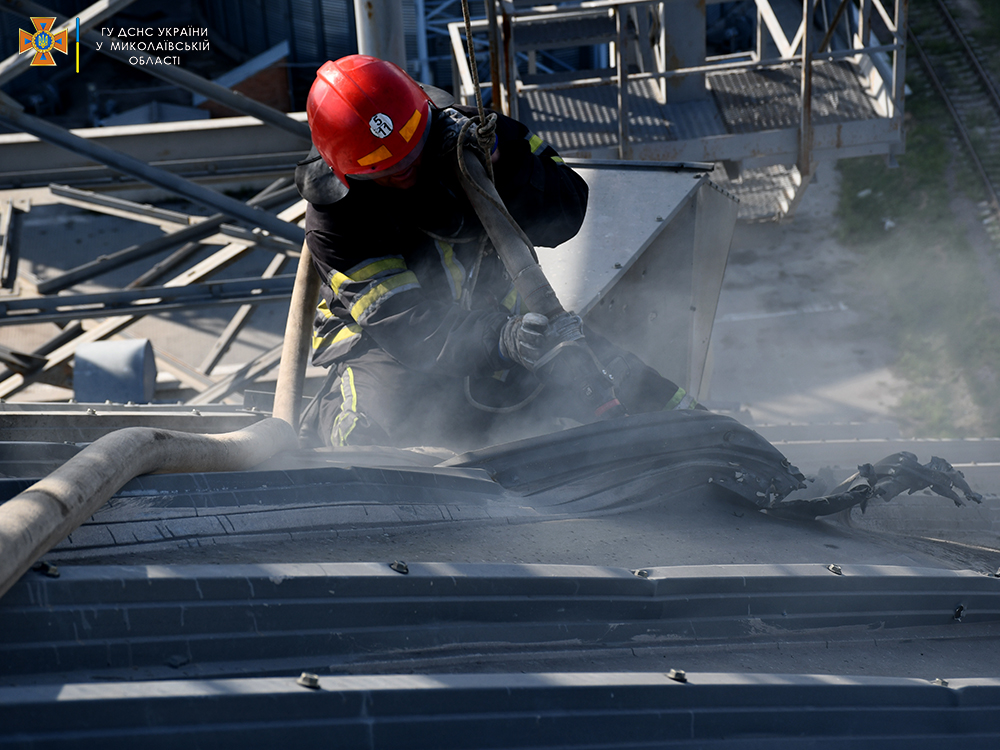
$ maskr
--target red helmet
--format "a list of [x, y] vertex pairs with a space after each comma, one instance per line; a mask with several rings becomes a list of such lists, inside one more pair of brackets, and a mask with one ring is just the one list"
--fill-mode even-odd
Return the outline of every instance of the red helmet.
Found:
[[430, 100], [416, 82], [396, 65], [370, 56], [351, 55], [324, 64], [318, 71], [307, 100], [307, 113], [313, 142], [323, 159], [346, 186], [348, 175], [356, 178], [381, 177], [405, 169], [417, 158], [429, 130]]

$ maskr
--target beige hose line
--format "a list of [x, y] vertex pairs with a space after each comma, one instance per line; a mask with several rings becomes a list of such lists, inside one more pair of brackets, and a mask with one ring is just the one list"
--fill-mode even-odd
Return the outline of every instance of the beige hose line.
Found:
[[305, 375], [310, 348], [312, 325], [319, 289], [319, 275], [312, 269], [311, 256], [307, 244], [303, 243], [292, 294], [276, 386], [273, 416], [287, 422], [297, 430]]
[[238, 471], [252, 468], [277, 453], [297, 448], [297, 435], [286, 421], [271, 418], [263, 420], [238, 431], [214, 435], [191, 434], [146, 427], [127, 428], [107, 434], [88, 446], [48, 476], [0, 506], [0, 597], [44, 554], [69, 535], [100, 508], [125, 484], [134, 477], [149, 473]]

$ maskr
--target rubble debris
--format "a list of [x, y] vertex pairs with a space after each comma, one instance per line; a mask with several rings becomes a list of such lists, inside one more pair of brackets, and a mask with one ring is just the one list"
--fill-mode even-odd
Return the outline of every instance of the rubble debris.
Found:
[[959, 490], [967, 501], [982, 503], [982, 495], [972, 490], [961, 472], [957, 470], [945, 459], [934, 456], [927, 464], [921, 464], [913, 453], [903, 451], [888, 456], [875, 464], [860, 464], [857, 472], [833, 489], [829, 494], [815, 498], [790, 500], [783, 498], [762, 507], [768, 514], [786, 518], [808, 519], [840, 512], [858, 506], [864, 513], [870, 500], [877, 497], [887, 502], [902, 493], [912, 494], [928, 488], [937, 495], [951, 499], [958, 508], [966, 504], [955, 490]]

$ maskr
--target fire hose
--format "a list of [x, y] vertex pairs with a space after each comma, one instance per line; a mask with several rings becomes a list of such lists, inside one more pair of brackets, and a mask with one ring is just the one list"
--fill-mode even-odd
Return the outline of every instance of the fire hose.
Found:
[[277, 453], [298, 447], [295, 430], [285, 421], [271, 417], [238, 431], [214, 435], [191, 434], [146, 427], [134, 427], [114, 431], [95, 441], [46, 477], [0, 506], [0, 597], [43, 555], [68, 536], [100, 508], [132, 478], [149, 473], [239, 471], [254, 467]]
[[[480, 161], [471, 150], [465, 150], [458, 148], [458, 177], [463, 188], [514, 285], [529, 310], [545, 315], [552, 322], [551, 328], [565, 332], [536, 365], [534, 371], [542, 381], [576, 394], [598, 419], [607, 419], [625, 415], [625, 410], [614, 394], [610, 378], [584, 338], [578, 318], [565, 310], [534, 256], [532, 243], [510, 215]], [[577, 325], [561, 325], [568, 321]]]
[[[497, 253], [511, 277], [516, 290], [524, 300], [528, 310], [544, 315], [551, 321], [550, 330], [559, 331], [558, 340], [533, 369], [540, 380], [575, 393], [599, 420], [626, 415], [626, 411], [614, 394], [610, 378], [584, 338], [579, 318], [565, 311], [535, 258], [532, 243], [507, 210], [493, 183], [492, 161], [486, 157], [484, 166], [473, 153], [462, 148], [470, 123], [466, 123], [458, 140], [456, 169], [461, 184]], [[478, 73], [468, 0], [461, 0], [467, 43], [466, 49], [478, 112], [478, 135], [494, 132], [495, 120], [487, 121]], [[490, 154], [489, 144], [481, 140], [479, 145], [484, 154]], [[472, 399], [467, 379], [466, 394]]]

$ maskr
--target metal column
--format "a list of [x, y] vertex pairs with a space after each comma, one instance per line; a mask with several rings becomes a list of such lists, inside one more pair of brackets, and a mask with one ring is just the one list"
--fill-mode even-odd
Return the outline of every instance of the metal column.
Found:
[[815, 0], [804, 0], [803, 5], [801, 72], [801, 111], [799, 153], [797, 165], [803, 179], [803, 183], [807, 182], [808, 176], [812, 174], [812, 156], [813, 134], [811, 113], [812, 107], [812, 60], [810, 47], [811, 39], [812, 16], [815, 6]]
[[401, 0], [354, 0], [355, 14], [359, 53], [371, 56], [394, 63], [405, 70], [406, 66], [406, 54]]

